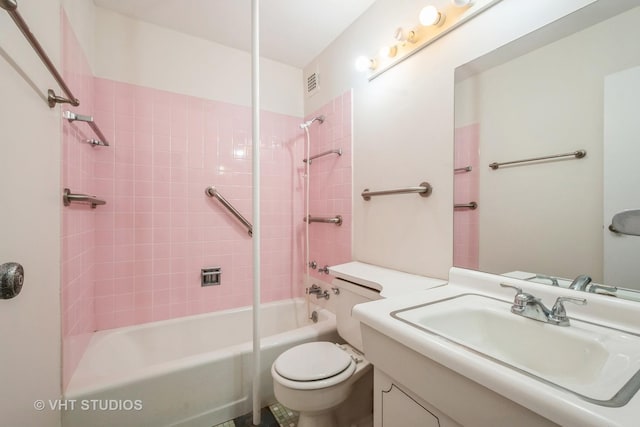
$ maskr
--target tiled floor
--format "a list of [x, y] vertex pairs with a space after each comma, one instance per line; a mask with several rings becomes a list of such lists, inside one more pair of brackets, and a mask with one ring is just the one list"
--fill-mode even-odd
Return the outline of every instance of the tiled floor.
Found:
[[[261, 409], [261, 422], [259, 427], [296, 427], [297, 423], [298, 415], [294, 412], [277, 403]], [[213, 427], [253, 427], [253, 418], [252, 413], [250, 413], [226, 422]]]

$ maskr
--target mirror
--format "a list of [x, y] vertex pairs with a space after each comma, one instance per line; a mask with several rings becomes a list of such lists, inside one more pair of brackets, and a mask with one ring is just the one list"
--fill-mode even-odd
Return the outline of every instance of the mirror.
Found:
[[[548, 284], [568, 287], [578, 275], [589, 275], [593, 282], [573, 285], [583, 290], [640, 300], [640, 237], [609, 231], [613, 215], [622, 211], [640, 208], [640, 161], [638, 113], [640, 109], [640, 52], [635, 41], [640, 40], [640, 9], [637, 2], [621, 2], [616, 6], [609, 2], [599, 1], [456, 69], [455, 107], [454, 238], [454, 265]], [[493, 162], [508, 162], [496, 168], [488, 167]]]

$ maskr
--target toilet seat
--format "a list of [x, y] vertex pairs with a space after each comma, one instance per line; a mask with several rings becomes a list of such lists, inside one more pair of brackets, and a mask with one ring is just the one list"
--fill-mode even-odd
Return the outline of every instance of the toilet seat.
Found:
[[302, 390], [326, 388], [340, 383], [352, 376], [356, 368], [356, 363], [348, 353], [331, 342], [312, 342], [299, 345], [284, 352], [277, 358], [272, 367], [272, 372], [279, 382], [288, 387]]

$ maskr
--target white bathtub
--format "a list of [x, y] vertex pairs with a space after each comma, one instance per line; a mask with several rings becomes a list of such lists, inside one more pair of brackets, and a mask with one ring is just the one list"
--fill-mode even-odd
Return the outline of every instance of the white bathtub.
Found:
[[[98, 332], [94, 334], [85, 353], [71, 379], [64, 396], [66, 408], [62, 415], [64, 427], [133, 426], [198, 426], [209, 427], [251, 411], [252, 377], [252, 307], [230, 310]], [[281, 352], [300, 343], [319, 340], [338, 341], [334, 315], [326, 310], [318, 310], [319, 320], [316, 324], [307, 319], [306, 305], [303, 299], [298, 299], [264, 304], [261, 313], [262, 331], [261, 376], [262, 406], [275, 402], [270, 369], [272, 363]]]

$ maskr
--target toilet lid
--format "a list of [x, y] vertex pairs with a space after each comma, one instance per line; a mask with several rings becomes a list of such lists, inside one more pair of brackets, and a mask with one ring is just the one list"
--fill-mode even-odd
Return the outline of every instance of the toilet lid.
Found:
[[338, 348], [335, 344], [328, 342], [312, 342], [299, 345], [284, 352], [275, 360], [274, 367], [278, 374], [285, 378], [295, 381], [315, 381], [331, 377], [340, 373], [349, 367], [351, 363], [351, 358], [348, 353]]

